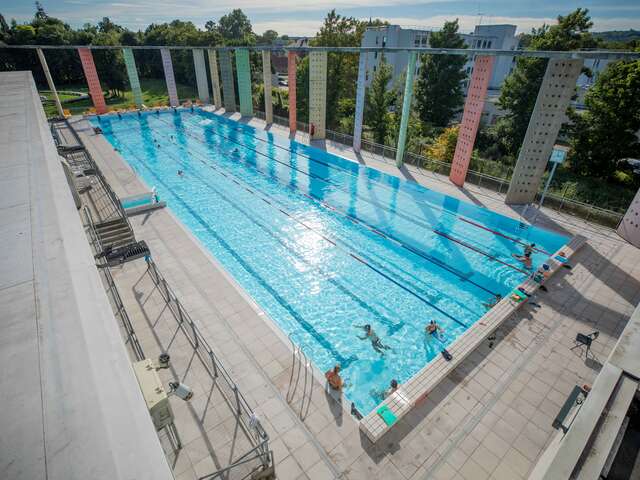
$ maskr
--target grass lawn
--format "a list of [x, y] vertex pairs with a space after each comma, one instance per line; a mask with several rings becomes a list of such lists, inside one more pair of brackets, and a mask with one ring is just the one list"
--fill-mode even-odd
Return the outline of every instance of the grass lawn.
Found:
[[[143, 97], [143, 103], [150, 107], [158, 105], [168, 105], [169, 101], [164, 79], [141, 79], [141, 86]], [[66, 104], [63, 102], [75, 96], [65, 92], [86, 92], [88, 87], [79, 85], [65, 85], [60, 88], [59, 93], [63, 108], [68, 110], [73, 114], [82, 114], [88, 110], [93, 106], [91, 100], [87, 99], [76, 102]], [[108, 107], [113, 109], [128, 108], [134, 106], [133, 96], [131, 91], [127, 91], [121, 96], [111, 96], [105, 91], [105, 99]], [[195, 88], [189, 85], [177, 84], [178, 97], [181, 101], [190, 100], [195, 100], [198, 96]], [[55, 104], [52, 102], [44, 105], [45, 112], [48, 117], [57, 115]], [[51, 92], [44, 90], [39, 93], [51, 99]]]

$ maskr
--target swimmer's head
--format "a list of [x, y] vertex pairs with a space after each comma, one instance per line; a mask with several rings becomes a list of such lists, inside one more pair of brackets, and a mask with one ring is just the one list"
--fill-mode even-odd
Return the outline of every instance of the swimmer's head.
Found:
[[391, 388], [395, 389], [398, 388], [398, 383], [396, 379], [392, 379], [390, 383]]

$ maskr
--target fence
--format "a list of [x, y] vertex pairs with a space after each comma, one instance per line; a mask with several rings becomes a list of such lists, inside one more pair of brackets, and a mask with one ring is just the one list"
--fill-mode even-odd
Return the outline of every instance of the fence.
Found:
[[[615, 229], [624, 216], [624, 212], [607, 209], [566, 197], [563, 191], [562, 195], [548, 193], [545, 198], [544, 206], [562, 212]], [[510, 182], [509, 178], [502, 178], [473, 170], [468, 170], [466, 182], [503, 194], [507, 192]], [[404, 158], [405, 163], [428, 170], [441, 175], [448, 176], [451, 168], [451, 164], [426, 157], [416, 152], [407, 151]], [[379, 156], [385, 161], [389, 160], [395, 162], [396, 148], [361, 139], [361, 149]], [[330, 130], [326, 130], [326, 139], [348, 146], [353, 146], [353, 136], [345, 133]], [[288, 127], [288, 119], [274, 115], [274, 123]], [[298, 121], [298, 130], [308, 132], [308, 124]], [[541, 191], [536, 196], [535, 202], [540, 200]], [[257, 112], [259, 118], [264, 118], [263, 112]], [[508, 177], [513, 170], [509, 169]]]
[[269, 437], [247, 401], [194, 322], [160, 272], [156, 264], [151, 258], [147, 258], [148, 272], [150, 277], [158, 289], [177, 322], [211, 376], [217, 380], [216, 384], [229, 403], [235, 410], [240, 423], [255, 447], [236, 460], [233, 464], [221, 470], [202, 478], [214, 478], [223, 474], [233, 468], [258, 458], [265, 469], [272, 465], [273, 460], [268, 443]]

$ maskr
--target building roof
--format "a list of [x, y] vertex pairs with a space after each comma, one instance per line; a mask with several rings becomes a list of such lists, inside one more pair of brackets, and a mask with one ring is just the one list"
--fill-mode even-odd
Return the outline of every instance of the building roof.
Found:
[[94, 479], [169, 479], [173, 477], [147, 410], [101, 280], [51, 136], [31, 72], [0, 72], [0, 149], [3, 153], [0, 165], [0, 236], [4, 252], [0, 257], [0, 396], [0, 477], [10, 479], [47, 480]]

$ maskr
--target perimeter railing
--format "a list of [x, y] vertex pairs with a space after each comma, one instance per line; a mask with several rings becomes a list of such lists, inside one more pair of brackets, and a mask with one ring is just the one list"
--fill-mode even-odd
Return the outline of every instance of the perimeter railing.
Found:
[[[137, 361], [145, 360], [145, 356], [125, 307], [123, 303], [108, 266], [105, 259], [98, 260], [107, 285], [107, 292], [113, 304], [114, 313], [121, 321], [127, 337], [127, 342], [130, 346]], [[83, 208], [85, 219], [85, 224], [88, 230], [90, 242], [95, 253], [103, 252], [103, 246], [97, 233], [90, 209], [85, 205]]]
[[244, 396], [191, 317], [173, 291], [153, 260], [147, 257], [148, 273], [185, 335], [212, 378], [216, 379], [216, 383], [228, 403], [234, 410], [241, 425], [254, 447], [227, 467], [202, 478], [211, 479], [225, 475], [232, 469], [256, 459], [260, 460], [263, 468], [265, 469], [273, 465], [272, 453], [269, 449], [269, 437]]
[[[564, 191], [561, 195], [546, 193], [544, 206], [553, 210], [579, 217], [587, 221], [591, 221], [614, 229], [624, 217], [624, 212], [603, 208], [567, 197]], [[466, 182], [494, 191], [500, 194], [506, 194], [510, 183], [510, 179], [513, 168], [508, 166], [504, 173], [507, 178], [500, 177], [474, 170], [468, 170]], [[445, 176], [449, 175], [451, 164], [423, 156], [417, 152], [406, 151], [405, 156], [405, 163]], [[361, 149], [379, 156], [385, 161], [395, 162], [396, 148], [362, 139], [361, 144]], [[346, 133], [326, 130], [326, 139], [348, 146], [353, 146], [353, 136]], [[289, 126], [288, 118], [273, 115], [274, 123], [287, 127]], [[297, 122], [298, 131], [308, 132], [309, 128], [308, 124], [303, 122]], [[256, 112], [258, 117], [264, 119], [264, 112]], [[541, 192], [536, 195], [536, 202], [540, 200]]]

